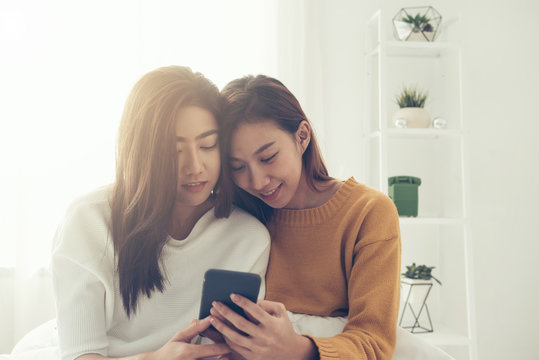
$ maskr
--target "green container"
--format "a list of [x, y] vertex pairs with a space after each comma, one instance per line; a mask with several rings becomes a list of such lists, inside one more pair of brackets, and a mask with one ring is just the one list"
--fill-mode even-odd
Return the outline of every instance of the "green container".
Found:
[[399, 216], [406, 216], [417, 217], [418, 213], [418, 188], [421, 183], [421, 178], [410, 176], [394, 176], [388, 178], [389, 196], [393, 201], [397, 208]]

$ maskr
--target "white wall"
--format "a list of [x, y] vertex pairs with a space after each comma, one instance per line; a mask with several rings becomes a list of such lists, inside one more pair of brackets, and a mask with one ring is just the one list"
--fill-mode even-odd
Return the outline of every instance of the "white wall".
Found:
[[[463, 97], [470, 180], [471, 232], [472, 236], [478, 355], [480, 359], [539, 359], [539, 261], [535, 260], [539, 252], [539, 235], [537, 231], [539, 188], [539, 111], [539, 0], [492, 1], [482, 0], [449, 2], [440, 0], [429, 2], [444, 15], [460, 15], [459, 25], [463, 32]], [[361, 149], [355, 136], [361, 112], [357, 99], [362, 98], [361, 78], [357, 71], [363, 64], [362, 56], [357, 50], [363, 35], [365, 21], [380, 2], [372, 1], [338, 1], [322, 0], [317, 2], [323, 16], [320, 21], [324, 65], [322, 69], [324, 82], [313, 81], [312, 86], [324, 86], [324, 112], [307, 114], [315, 118], [322, 117], [324, 126], [324, 150], [331, 170], [339, 175], [360, 174]], [[405, 4], [396, 0], [385, 0], [383, 8], [395, 13], [403, 6], [425, 5], [413, 0]]]
[[537, 229], [539, 190], [539, 146], [537, 140], [539, 133], [539, 115], [538, 111], [539, 89], [539, 2], [535, 0], [524, 0], [497, 2], [477, 0], [463, 6], [463, 21], [465, 33], [463, 61], [464, 69], [464, 113], [469, 132], [471, 180], [472, 233], [474, 255], [478, 348], [480, 359], [539, 359], [539, 263], [536, 258], [539, 253], [539, 236]]

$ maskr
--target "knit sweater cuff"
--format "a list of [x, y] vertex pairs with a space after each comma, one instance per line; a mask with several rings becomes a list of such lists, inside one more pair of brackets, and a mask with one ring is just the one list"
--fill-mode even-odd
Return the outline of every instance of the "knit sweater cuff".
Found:
[[339, 355], [337, 349], [335, 349], [333, 342], [328, 338], [323, 338], [313, 337], [309, 335], [303, 334], [303, 335], [310, 339], [314, 343], [317, 348], [319, 355], [319, 360], [328, 360], [339, 359]]

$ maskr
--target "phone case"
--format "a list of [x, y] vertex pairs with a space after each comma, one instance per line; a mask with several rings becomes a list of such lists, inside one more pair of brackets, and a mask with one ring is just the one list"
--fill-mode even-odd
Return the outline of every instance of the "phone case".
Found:
[[254, 273], [215, 269], [210, 269], [205, 272], [199, 316], [200, 320], [210, 315], [210, 311], [213, 301], [219, 301], [226, 305], [233, 310], [244, 317], [247, 318], [243, 310], [232, 302], [229, 294], [234, 293], [245, 297], [256, 303], [260, 289], [261, 279], [259, 275]]

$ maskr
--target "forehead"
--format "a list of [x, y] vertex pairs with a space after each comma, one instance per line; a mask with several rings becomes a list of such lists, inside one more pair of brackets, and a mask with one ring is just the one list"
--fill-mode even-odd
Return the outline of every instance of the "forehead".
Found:
[[237, 158], [242, 158], [251, 155], [261, 147], [269, 143], [282, 144], [288, 141], [292, 141], [293, 137], [277, 125], [275, 121], [269, 120], [251, 123], [242, 123], [233, 133], [231, 141], [231, 156]]
[[219, 128], [217, 122], [213, 114], [209, 111], [203, 108], [196, 106], [188, 106], [179, 110], [177, 115], [175, 124], [176, 136], [180, 136], [186, 138], [195, 137], [206, 131]]

